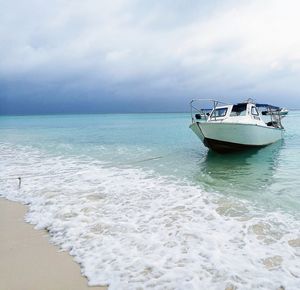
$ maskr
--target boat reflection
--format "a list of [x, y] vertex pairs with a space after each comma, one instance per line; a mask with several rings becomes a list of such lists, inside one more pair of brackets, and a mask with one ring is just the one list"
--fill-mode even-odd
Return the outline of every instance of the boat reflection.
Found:
[[199, 170], [195, 178], [195, 179], [204, 184], [206, 190], [211, 190], [240, 196], [243, 195], [248, 196], [259, 195], [269, 186], [274, 182], [274, 174], [278, 166], [280, 151], [284, 143], [283, 139], [280, 141], [258, 150], [254, 150], [246, 151], [234, 154], [221, 155], [211, 151], [207, 152], [206, 156], [199, 161]]

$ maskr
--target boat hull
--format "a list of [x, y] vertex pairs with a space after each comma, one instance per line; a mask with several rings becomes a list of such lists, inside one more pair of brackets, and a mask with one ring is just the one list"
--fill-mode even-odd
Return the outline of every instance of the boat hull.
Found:
[[283, 129], [271, 127], [261, 126], [250, 124], [226, 123], [200, 122], [194, 122], [190, 127], [203, 143], [207, 147], [215, 151], [222, 153], [230, 152], [247, 150], [247, 149], [264, 147], [283, 138]]

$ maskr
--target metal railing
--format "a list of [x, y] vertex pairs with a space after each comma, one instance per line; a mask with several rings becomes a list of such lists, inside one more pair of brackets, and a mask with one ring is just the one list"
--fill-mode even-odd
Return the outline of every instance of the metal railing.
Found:
[[281, 129], [285, 129], [284, 128], [282, 124], [282, 115], [280, 114], [280, 110], [274, 110], [270, 107], [267, 107], [267, 111], [269, 116], [270, 116], [271, 122], [273, 126]]
[[[193, 123], [195, 122], [195, 118], [196, 114], [199, 114], [200, 118], [198, 119], [202, 119], [206, 121], [207, 121], [212, 112], [220, 105], [229, 105], [229, 104], [224, 102], [212, 99], [194, 99], [190, 101], [191, 117]], [[212, 104], [212, 108], [204, 108], [200, 107], [200, 103], [204, 103], [205, 102], [211, 102]], [[216, 119], [217, 115], [216, 117], [215, 115], [215, 121]]]

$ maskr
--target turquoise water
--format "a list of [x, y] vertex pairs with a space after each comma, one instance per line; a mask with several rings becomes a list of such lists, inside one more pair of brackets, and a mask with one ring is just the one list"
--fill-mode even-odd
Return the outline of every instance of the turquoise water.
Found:
[[73, 156], [85, 155], [117, 166], [131, 166], [150, 169], [163, 175], [172, 175], [179, 178], [183, 178], [200, 185], [207, 190], [217, 191], [226, 195], [232, 195], [242, 198], [248, 199], [265, 207], [283, 207], [287, 210], [294, 210], [296, 215], [300, 207], [300, 130], [298, 124], [300, 124], [300, 112], [292, 111], [284, 121], [286, 131], [284, 140], [260, 150], [228, 155], [221, 155], [208, 151], [196, 137], [189, 128], [190, 114], [165, 114], [77, 115], [37, 116], [0, 117], [0, 141], [20, 145], [30, 146], [54, 155]]
[[[27, 219], [41, 228], [51, 228], [53, 241], [72, 253], [81, 264], [91, 284], [108, 283], [117, 289], [129, 281], [133, 287], [180, 289], [187, 287], [197, 290], [200, 284], [215, 289], [223, 289], [228, 283], [239, 286], [243, 289], [277, 287], [282, 280], [293, 289], [300, 283], [300, 265], [297, 259], [300, 219], [300, 111], [292, 111], [283, 121], [286, 130], [284, 140], [262, 149], [235, 154], [221, 155], [207, 150], [189, 128], [190, 114], [159, 114], [56, 115], [48, 116], [0, 116], [1, 173], [0, 195], [30, 204], [31, 210]], [[142, 273], [127, 261], [128, 252], [139, 261], [137, 265], [148, 270]], [[159, 266], [153, 253], [157, 250], [156, 254], [168, 257]], [[69, 227], [73, 218], [76, 223], [76, 227], [81, 234], [74, 234]], [[17, 188], [16, 182], [11, 178], [23, 176], [21, 189]], [[183, 235], [164, 244], [177, 231]], [[118, 242], [109, 251], [112, 237]], [[106, 266], [105, 270], [95, 262], [96, 258]], [[206, 270], [199, 273], [194, 269], [195, 265]], [[215, 256], [216, 251], [225, 256], [221, 259]], [[193, 252], [197, 247], [204, 256]], [[266, 266], [266, 261], [273, 261], [273, 266]], [[93, 256], [95, 247], [99, 249], [99, 253]], [[257, 285], [252, 280], [253, 274], [257, 279]], [[253, 245], [258, 253], [251, 253]], [[181, 272], [176, 272], [178, 267], [183, 267]], [[124, 234], [116, 237], [116, 231]], [[174, 254], [181, 258], [175, 261]], [[109, 240], [106, 245], [103, 236]], [[283, 253], [286, 246], [289, 253]], [[148, 245], [152, 250], [147, 253]], [[83, 237], [83, 233], [92, 238]], [[85, 216], [81, 221], [83, 211]], [[242, 254], [236, 257], [238, 251]]]

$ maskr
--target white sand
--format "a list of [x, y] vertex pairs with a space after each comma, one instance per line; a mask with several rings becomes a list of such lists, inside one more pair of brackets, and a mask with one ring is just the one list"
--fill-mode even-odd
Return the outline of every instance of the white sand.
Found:
[[57, 247], [49, 243], [48, 236], [46, 231], [35, 230], [33, 226], [24, 222], [24, 216], [26, 212], [26, 206], [0, 198], [0, 289], [11, 290], [82, 290], [86, 289], [93, 290], [104, 290], [108, 287], [87, 287], [87, 279], [81, 276], [79, 265], [73, 261], [72, 257], [67, 252], [60, 252]]

